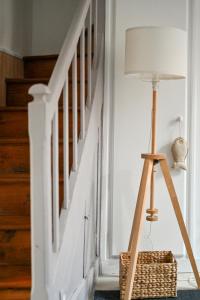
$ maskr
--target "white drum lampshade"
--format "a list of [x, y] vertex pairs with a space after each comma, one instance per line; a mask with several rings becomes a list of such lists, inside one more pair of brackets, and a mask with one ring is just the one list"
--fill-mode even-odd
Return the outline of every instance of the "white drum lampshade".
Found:
[[125, 65], [125, 73], [134, 75], [140, 78], [153, 81], [172, 79], [180, 79], [186, 77], [187, 67], [187, 41], [186, 32], [180, 29], [171, 27], [134, 27], [136, 28], [131, 28], [126, 31]]

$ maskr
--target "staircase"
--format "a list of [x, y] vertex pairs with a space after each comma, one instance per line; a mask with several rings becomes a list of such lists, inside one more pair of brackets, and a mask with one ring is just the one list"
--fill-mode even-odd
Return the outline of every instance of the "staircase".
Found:
[[[88, 199], [82, 201], [81, 198], [87, 190], [92, 188], [94, 177], [82, 184], [92, 168], [96, 169], [96, 163], [91, 164], [90, 160], [98, 150], [98, 131], [102, 101], [102, 84], [103, 64], [99, 54], [102, 53], [103, 26], [92, 25], [92, 19], [97, 17], [97, 0], [84, 0], [78, 8], [74, 19], [75, 31], [70, 31], [60, 55], [32, 56], [24, 57], [24, 78], [10, 78], [6, 80], [6, 107], [0, 107], [0, 300], [26, 300], [31, 299], [44, 300], [48, 299], [55, 300], [69, 299], [68, 295], [74, 293], [74, 289], [79, 283], [83, 288], [88, 289], [89, 285], [87, 277], [91, 281], [91, 263], [84, 263], [84, 256], [88, 246], [87, 225], [85, 215], [87, 211]], [[40, 137], [46, 129], [42, 126], [36, 127], [45, 120], [42, 116], [43, 108], [48, 112], [48, 118], [52, 120], [52, 127], [49, 132], [50, 143]], [[73, 260], [79, 264], [79, 273], [71, 274]], [[76, 224], [73, 239], [67, 239], [71, 234], [72, 227], [71, 222]], [[97, 32], [101, 32], [99, 44], [97, 42]], [[66, 65], [66, 76], [63, 72], [63, 65]], [[37, 146], [44, 140], [44, 144], [41, 148]], [[55, 95], [46, 102], [46, 97]], [[67, 282], [73, 278], [73, 284]], [[28, 105], [31, 101], [32, 103], [28, 111]], [[31, 293], [32, 280], [34, 288]], [[99, 16], [104, 12], [99, 10]], [[88, 168], [83, 166], [88, 162]], [[78, 255], [76, 260], [72, 255]], [[44, 153], [39, 150], [47, 149]], [[42, 181], [47, 182], [42, 186]], [[85, 28], [85, 22], [89, 22]], [[77, 189], [78, 194], [73, 192]], [[72, 299], [83, 299], [76, 297]], [[48, 89], [50, 87], [51, 95]], [[85, 175], [82, 175], [84, 169]]]
[[[48, 82], [58, 57], [57, 55], [49, 55], [45, 56], [31, 56], [23, 58], [24, 64], [24, 79], [15, 78], [6, 80], [6, 106], [0, 108], [0, 299], [4, 300], [11, 299], [20, 300], [29, 299], [30, 295], [31, 281], [31, 259], [30, 236], [30, 174], [29, 151], [28, 126], [28, 102], [32, 101], [32, 97], [28, 93], [29, 88], [34, 84], [39, 83], [49, 84]], [[72, 163], [72, 132], [72, 98], [71, 75], [69, 81], [69, 166], [71, 171]], [[63, 170], [62, 168], [63, 162], [61, 159], [60, 164], [60, 191], [61, 195], [60, 199], [63, 199]], [[59, 129], [61, 137], [63, 130], [63, 110], [61, 105], [60, 105], [59, 114]], [[78, 136], [80, 133], [80, 105], [78, 107]], [[80, 70], [80, 61], [78, 58], [78, 70]], [[80, 104], [80, 97], [78, 97], [78, 103]], [[62, 152], [63, 147], [60, 147], [60, 152]], [[60, 143], [62, 146], [62, 140], [60, 137]], [[60, 202], [60, 210], [62, 206], [62, 202]], [[78, 77], [78, 85], [80, 81]], [[60, 104], [62, 104], [61, 98]]]
[[[15, 78], [6, 80], [6, 106], [0, 108], [0, 300], [24, 300], [30, 298], [31, 278], [31, 258], [30, 235], [30, 173], [28, 127], [28, 103], [34, 99], [27, 92], [33, 84], [42, 83], [47, 84], [57, 60], [58, 55], [48, 55], [44, 56], [29, 56], [23, 58], [24, 64], [24, 79]], [[69, 88], [69, 170], [71, 170], [73, 160], [72, 145], [72, 136], [73, 132], [72, 123], [72, 92], [71, 77], [72, 72], [70, 68]], [[62, 97], [61, 98], [59, 112], [59, 131], [62, 138], [63, 131], [63, 120]], [[60, 163], [60, 199], [63, 199], [63, 161], [61, 158]], [[77, 124], [78, 137], [80, 134], [80, 94], [78, 97], [78, 126]], [[78, 60], [77, 69], [80, 70], [80, 56], [78, 53]], [[62, 158], [62, 140], [60, 137], [60, 153]], [[78, 71], [78, 86], [80, 83], [80, 71]], [[87, 91], [87, 80], [84, 85]], [[60, 210], [62, 206], [62, 202], [60, 202]]]
[[[51, 75], [57, 59], [58, 55], [50, 55], [46, 56], [36, 56], [24, 57], [24, 79], [15, 78], [6, 80], [6, 106], [0, 108], [0, 300], [22, 300], [29, 299], [30, 295], [31, 281], [31, 258], [30, 235], [30, 174], [29, 151], [28, 126], [28, 102], [32, 101], [32, 97], [28, 95], [28, 91], [31, 86], [36, 83], [42, 82], [47, 84]], [[60, 130], [62, 133], [62, 108], [60, 108]], [[69, 124], [72, 124], [72, 111], [69, 105], [69, 113], [70, 119]], [[70, 146], [70, 167], [72, 163], [72, 153]], [[70, 126], [70, 137], [72, 134], [72, 126]], [[69, 140], [70, 144], [71, 147], [71, 140]]]

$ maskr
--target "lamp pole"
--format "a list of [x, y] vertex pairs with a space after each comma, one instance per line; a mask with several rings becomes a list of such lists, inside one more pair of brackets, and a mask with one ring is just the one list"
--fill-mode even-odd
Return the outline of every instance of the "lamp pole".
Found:
[[151, 150], [152, 154], [155, 154], [156, 152], [156, 119], [157, 107], [157, 103], [158, 87], [158, 81], [152, 81], [152, 91], [153, 95], [152, 96], [152, 146]]
[[[152, 137], [151, 152], [152, 154], [156, 154], [156, 134], [157, 124], [156, 120], [157, 114], [157, 105], [158, 91], [158, 87], [159, 81], [155, 80], [153, 80], [152, 83]], [[158, 216], [156, 215], [158, 212], [158, 211], [155, 207], [155, 173], [156, 171], [155, 166], [154, 164], [152, 171], [151, 177], [150, 194], [150, 208], [146, 210], [147, 214], [150, 214], [146, 216], [146, 220], [151, 222], [156, 221], [158, 221]]]

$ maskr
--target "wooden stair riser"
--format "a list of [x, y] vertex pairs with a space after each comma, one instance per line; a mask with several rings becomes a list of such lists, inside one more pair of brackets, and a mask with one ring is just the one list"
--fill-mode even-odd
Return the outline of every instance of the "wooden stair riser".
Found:
[[[29, 148], [29, 144], [28, 142], [22, 143], [16, 141], [16, 143], [1, 143], [0, 141], [0, 174], [28, 174], [30, 171], [30, 161]], [[62, 174], [63, 168], [63, 145], [64, 144], [60, 143], [59, 150], [59, 170]], [[70, 143], [69, 146], [69, 154], [70, 168], [72, 164], [73, 149], [72, 151], [72, 143]]]
[[30, 289], [3, 289], [5, 290], [0, 290], [0, 299], [5, 300], [30, 300]]
[[31, 82], [21, 79], [23, 80], [16, 80], [18, 81], [8, 79], [6, 82], [6, 102], [7, 106], [27, 106], [28, 102], [32, 101], [33, 100], [31, 95], [28, 95], [28, 91], [30, 87], [34, 84], [39, 83], [48, 84], [48, 80], [46, 79], [41, 79], [37, 81], [36, 80]]
[[[50, 78], [54, 67], [56, 63], [57, 57], [58, 56], [53, 56], [51, 59], [51, 55], [49, 59], [44, 59], [39, 57], [35, 59], [26, 59], [24, 62], [24, 77], [27, 78]], [[78, 54], [77, 59], [77, 74], [79, 81], [80, 79], [80, 57]], [[87, 77], [87, 55], [85, 58], [85, 77]], [[70, 66], [69, 73], [69, 77], [71, 80], [72, 76], [72, 66]]]
[[50, 56], [26, 57], [24, 59], [24, 77], [27, 78], [50, 78], [51, 75], [54, 67], [56, 63], [58, 56], [56, 55], [48, 55]]
[[30, 170], [29, 164], [30, 160], [29, 153], [29, 147], [28, 143], [21, 143], [16, 141], [16, 143], [0, 143], [0, 174], [16, 174], [29, 173], [29, 168]]
[[18, 138], [23, 138], [28, 136], [28, 113], [27, 109], [23, 109], [25, 110], [20, 110], [8, 111], [0, 110], [0, 137], [11, 138], [15, 138], [20, 137]]
[[[24, 60], [24, 77], [27, 78], [38, 78], [45, 77], [50, 78], [51, 75], [56, 63], [58, 56], [59, 55], [43, 55], [39, 56], [28, 56], [24, 57], [23, 62]], [[87, 59], [88, 39], [88, 35], [87, 30], [86, 28], [85, 37], [85, 52], [86, 68], [87, 66]], [[77, 50], [77, 63], [79, 69], [80, 63], [80, 41], [79, 39]], [[94, 27], [92, 30], [92, 52], [91, 54], [93, 59], [94, 45]], [[78, 74], [80, 74], [79, 70], [78, 69]]]
[[[0, 197], [0, 216], [29, 216], [30, 214], [30, 182], [28, 179], [24, 180], [17, 180], [17, 176], [16, 179], [13, 178], [9, 180], [0, 181], [0, 188], [1, 192]], [[64, 180], [60, 179], [59, 188], [59, 190], [60, 208], [62, 203], [63, 197], [63, 181]]]
[[[14, 111], [6, 111], [0, 110], [0, 138], [27, 138], [28, 136], [28, 113], [27, 109], [17, 110], [17, 109]], [[69, 137], [72, 138], [73, 130], [73, 118], [72, 111], [70, 108], [69, 113]], [[63, 132], [63, 113], [61, 110], [59, 113], [59, 134], [60, 138], [62, 138]], [[80, 109], [78, 112], [78, 133], [80, 133]]]
[[[28, 82], [23, 80], [16, 82], [9, 80], [7, 80], [7, 87], [6, 92], [7, 90], [6, 97], [6, 102], [7, 106], [15, 106], [19, 107], [23, 106], [27, 106], [27, 104], [33, 100], [32, 96], [27, 94], [29, 89], [33, 84], [40, 83], [48, 84], [48, 80], [40, 80], [32, 82]], [[72, 106], [72, 83], [73, 82], [69, 81], [69, 106]], [[80, 105], [80, 81], [78, 81], [77, 86], [78, 102], [79, 107]], [[63, 97], [61, 93], [60, 101], [59, 103], [61, 107], [62, 105], [62, 99]], [[87, 98], [87, 82], [85, 82], [86, 91], [85, 92]]]
[[1, 192], [0, 197], [0, 215], [30, 215], [30, 185], [29, 180], [23, 181], [22, 182], [15, 180], [11, 179], [13, 180], [8, 180], [4, 182], [0, 182], [0, 188]]
[[30, 252], [30, 230], [0, 230], [0, 263], [1, 265], [5, 264], [20, 265], [25, 265], [30, 264], [31, 260]]
[[[30, 289], [31, 285], [31, 268], [29, 264], [25, 265], [7, 265], [0, 265], [0, 290], [3, 289], [7, 290], [8, 289]], [[23, 256], [23, 251], [22, 254]]]

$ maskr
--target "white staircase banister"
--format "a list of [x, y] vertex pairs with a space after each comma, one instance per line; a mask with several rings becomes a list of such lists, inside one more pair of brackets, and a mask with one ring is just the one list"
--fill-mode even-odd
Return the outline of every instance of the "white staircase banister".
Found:
[[82, 28], [84, 27], [85, 21], [89, 7], [91, 3], [91, 0], [86, 0], [82, 1], [81, 0], [73, 19], [73, 20], [69, 29], [65, 40], [58, 59], [48, 85], [49, 89], [53, 92], [49, 95], [48, 102], [50, 103], [51, 117], [52, 118], [58, 104], [59, 98], [65, 82], [66, 78], [66, 73], [68, 70], [72, 61], [74, 54], [76, 50], [78, 41], [81, 34]]
[[[32, 236], [32, 289], [31, 300], [59, 300], [65, 288], [65, 282], [55, 285], [56, 280], [61, 280], [61, 272], [58, 273], [58, 263], [62, 255], [63, 248], [68, 240], [68, 222], [70, 222], [70, 212], [73, 216], [73, 208], [81, 163], [87, 149], [85, 143], [88, 138], [89, 125], [96, 115], [94, 108], [98, 102], [102, 105], [102, 94], [95, 98], [95, 94], [102, 85], [102, 77], [96, 76], [103, 73], [101, 59], [103, 52], [103, 37], [104, 31], [96, 20], [101, 20], [101, 6], [104, 0], [81, 0], [78, 5], [48, 85], [36, 84], [29, 89], [29, 94], [33, 96], [33, 100], [29, 105], [29, 128], [31, 163], [31, 210], [32, 222], [31, 226]], [[64, 275], [68, 277], [67, 271], [66, 256], [63, 261]], [[77, 52], [80, 48], [80, 56], [77, 64]], [[84, 241], [79, 248], [84, 251]], [[85, 219], [80, 216], [79, 224]], [[81, 202], [83, 210], [85, 204]], [[97, 38], [99, 43], [100, 48], [97, 44]]]

